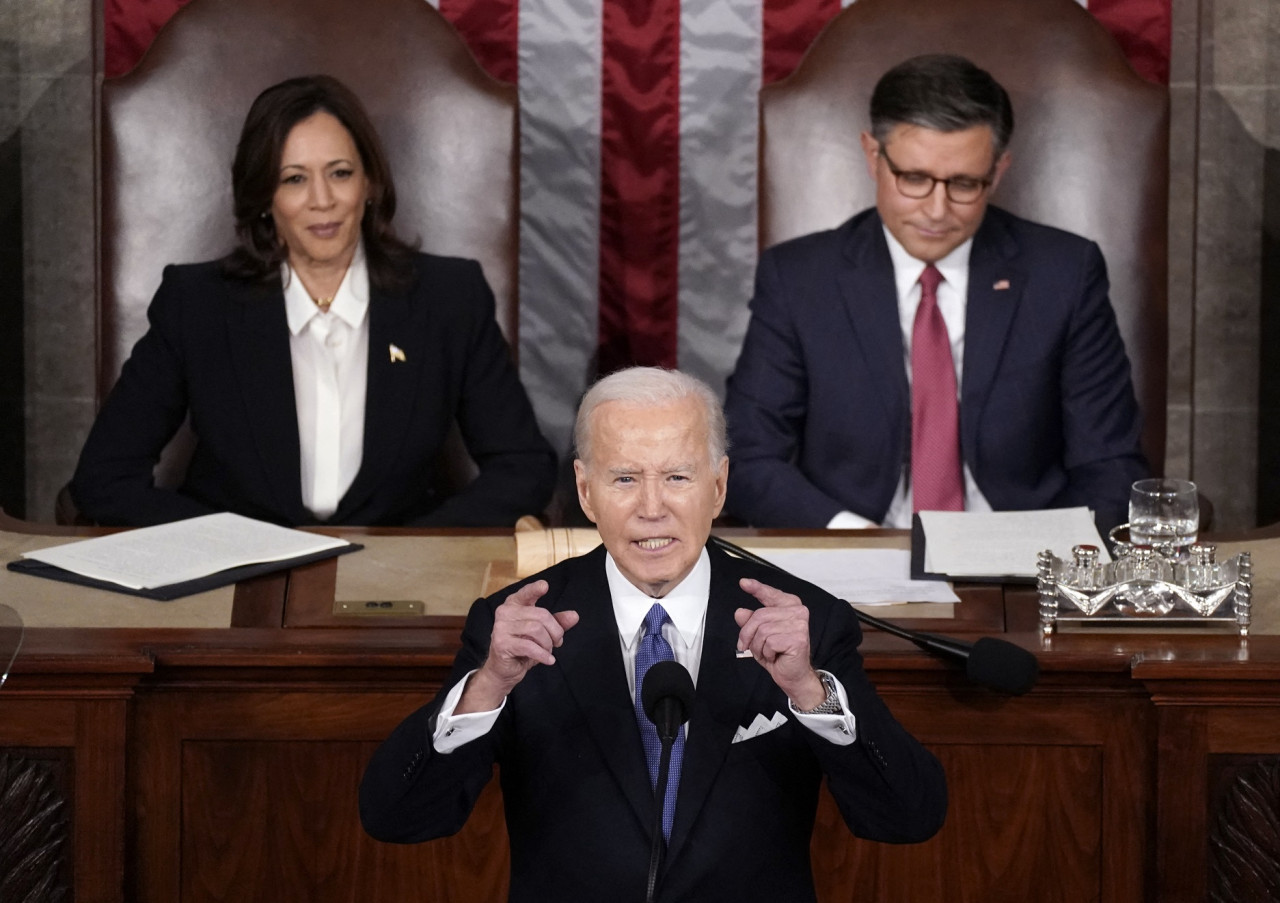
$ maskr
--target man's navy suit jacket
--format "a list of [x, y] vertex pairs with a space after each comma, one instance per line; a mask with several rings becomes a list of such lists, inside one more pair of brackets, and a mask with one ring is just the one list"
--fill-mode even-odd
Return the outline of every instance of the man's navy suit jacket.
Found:
[[[759, 263], [749, 328], [735, 371], [728, 383], [726, 406], [733, 462], [729, 476], [728, 510], [758, 526], [823, 527], [842, 509], [882, 523], [910, 454], [911, 406], [893, 267], [879, 214], [870, 208], [834, 230], [801, 237], [765, 251]], [[1150, 472], [1140, 448], [1141, 423], [1124, 346], [1111, 308], [1104, 262], [1096, 244], [1069, 233], [1023, 220], [991, 206], [972, 242], [960, 402], [961, 456], [995, 511], [1090, 506], [1104, 530], [1125, 520], [1130, 485]]]
[[[850, 828], [860, 836], [890, 842], [919, 842], [936, 833], [946, 814], [945, 780], [940, 765], [889, 713], [862, 670], [858, 624], [849, 605], [794, 577], [735, 559], [710, 546], [711, 583], [701, 659], [660, 900], [706, 903], [752, 900], [814, 900], [810, 847], [818, 791], [823, 774]], [[554, 611], [577, 610], [582, 620], [567, 632], [552, 666], [536, 665], [509, 695], [495, 726], [487, 735], [443, 756], [435, 752], [430, 738], [436, 713], [449, 687], [484, 662], [496, 608], [515, 587], [472, 605], [451, 677], [435, 701], [409, 716], [376, 752], [365, 773], [360, 796], [361, 819], [371, 835], [387, 841], [416, 842], [454, 833], [463, 826], [479, 793], [499, 765], [511, 851], [511, 901], [595, 902], [644, 899], [654, 805], [605, 572], [605, 550], [601, 547], [528, 579], [547, 579], [551, 590], [537, 603]], [[790, 717], [786, 697], [756, 661], [734, 656], [738, 631], [732, 612], [760, 605], [737, 585], [747, 575], [801, 596], [809, 610], [813, 662], [842, 681], [856, 717], [857, 739], [852, 745], [836, 747]], [[788, 716], [782, 728], [732, 744], [736, 729], [778, 712]]]
[[[299, 436], [286, 311], [280, 284], [254, 284], [226, 276], [218, 262], [168, 267], [148, 313], [150, 329], [136, 345], [87, 440], [70, 490], [79, 509], [97, 523], [131, 525], [159, 523], [224, 510], [292, 526], [317, 522], [302, 503]], [[542, 511], [554, 482], [555, 456], [540, 432], [495, 320], [493, 298], [477, 262], [416, 254], [410, 287], [394, 294], [370, 288], [368, 372], [362, 466], [329, 524], [511, 525], [523, 514]], [[438, 497], [435, 460], [455, 419], [480, 474], [465, 489], [445, 499]], [[159, 454], [188, 414], [198, 441], [180, 492], [156, 488], [151, 473]]]

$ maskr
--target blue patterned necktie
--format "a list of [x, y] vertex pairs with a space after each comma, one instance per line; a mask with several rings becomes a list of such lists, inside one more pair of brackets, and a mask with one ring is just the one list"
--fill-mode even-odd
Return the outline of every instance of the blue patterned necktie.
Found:
[[[656, 727], [644, 712], [642, 698], [643, 681], [650, 667], [658, 661], [674, 661], [674, 654], [670, 645], [662, 635], [662, 626], [670, 620], [660, 603], [655, 603], [646, 615], [644, 621], [644, 633], [639, 642], [635, 664], [635, 712], [646, 756], [651, 787], [656, 789], [661, 747]], [[683, 726], [678, 732], [672, 749], [667, 786], [663, 804], [663, 837], [669, 842], [673, 821], [674, 811], [685, 742]]]

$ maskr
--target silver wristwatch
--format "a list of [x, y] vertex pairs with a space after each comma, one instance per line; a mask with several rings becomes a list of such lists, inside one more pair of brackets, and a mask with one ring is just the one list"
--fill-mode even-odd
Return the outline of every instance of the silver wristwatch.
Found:
[[843, 710], [839, 697], [837, 684], [832, 676], [825, 672], [819, 670], [818, 675], [827, 691], [826, 698], [817, 706], [808, 710], [796, 710], [799, 714], [808, 715], [841, 714]]

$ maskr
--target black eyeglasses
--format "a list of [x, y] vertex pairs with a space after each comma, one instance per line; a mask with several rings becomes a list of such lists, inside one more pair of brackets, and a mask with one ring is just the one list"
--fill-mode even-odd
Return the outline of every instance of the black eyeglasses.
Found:
[[[938, 183], [943, 183], [947, 199], [958, 204], [971, 204], [977, 202], [994, 181], [991, 177], [979, 178], [968, 176], [956, 176], [949, 178], [938, 178], [923, 172], [915, 171], [903, 171], [894, 164], [888, 155], [885, 147], [882, 142], [879, 146], [879, 153], [896, 181], [896, 187], [903, 196], [914, 199], [922, 199], [931, 195]], [[993, 163], [992, 174], [995, 168]]]

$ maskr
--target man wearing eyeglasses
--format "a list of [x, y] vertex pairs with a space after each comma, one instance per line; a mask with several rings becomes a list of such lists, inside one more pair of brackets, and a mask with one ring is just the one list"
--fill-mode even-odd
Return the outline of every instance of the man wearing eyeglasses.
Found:
[[1007, 510], [1089, 506], [1103, 531], [1125, 519], [1129, 486], [1149, 472], [1140, 448], [1140, 419], [1125, 351], [1110, 303], [1104, 261], [1096, 244], [1076, 235], [1023, 220], [987, 202], [1009, 166], [1013, 113], [1007, 93], [988, 73], [959, 56], [931, 55], [906, 60], [879, 79], [871, 100], [872, 129], [860, 136], [877, 203], [834, 230], [808, 235], [770, 248], [760, 257], [747, 337], [727, 390], [726, 411], [735, 464], [729, 476], [728, 511], [759, 527], [908, 527], [919, 510]]

